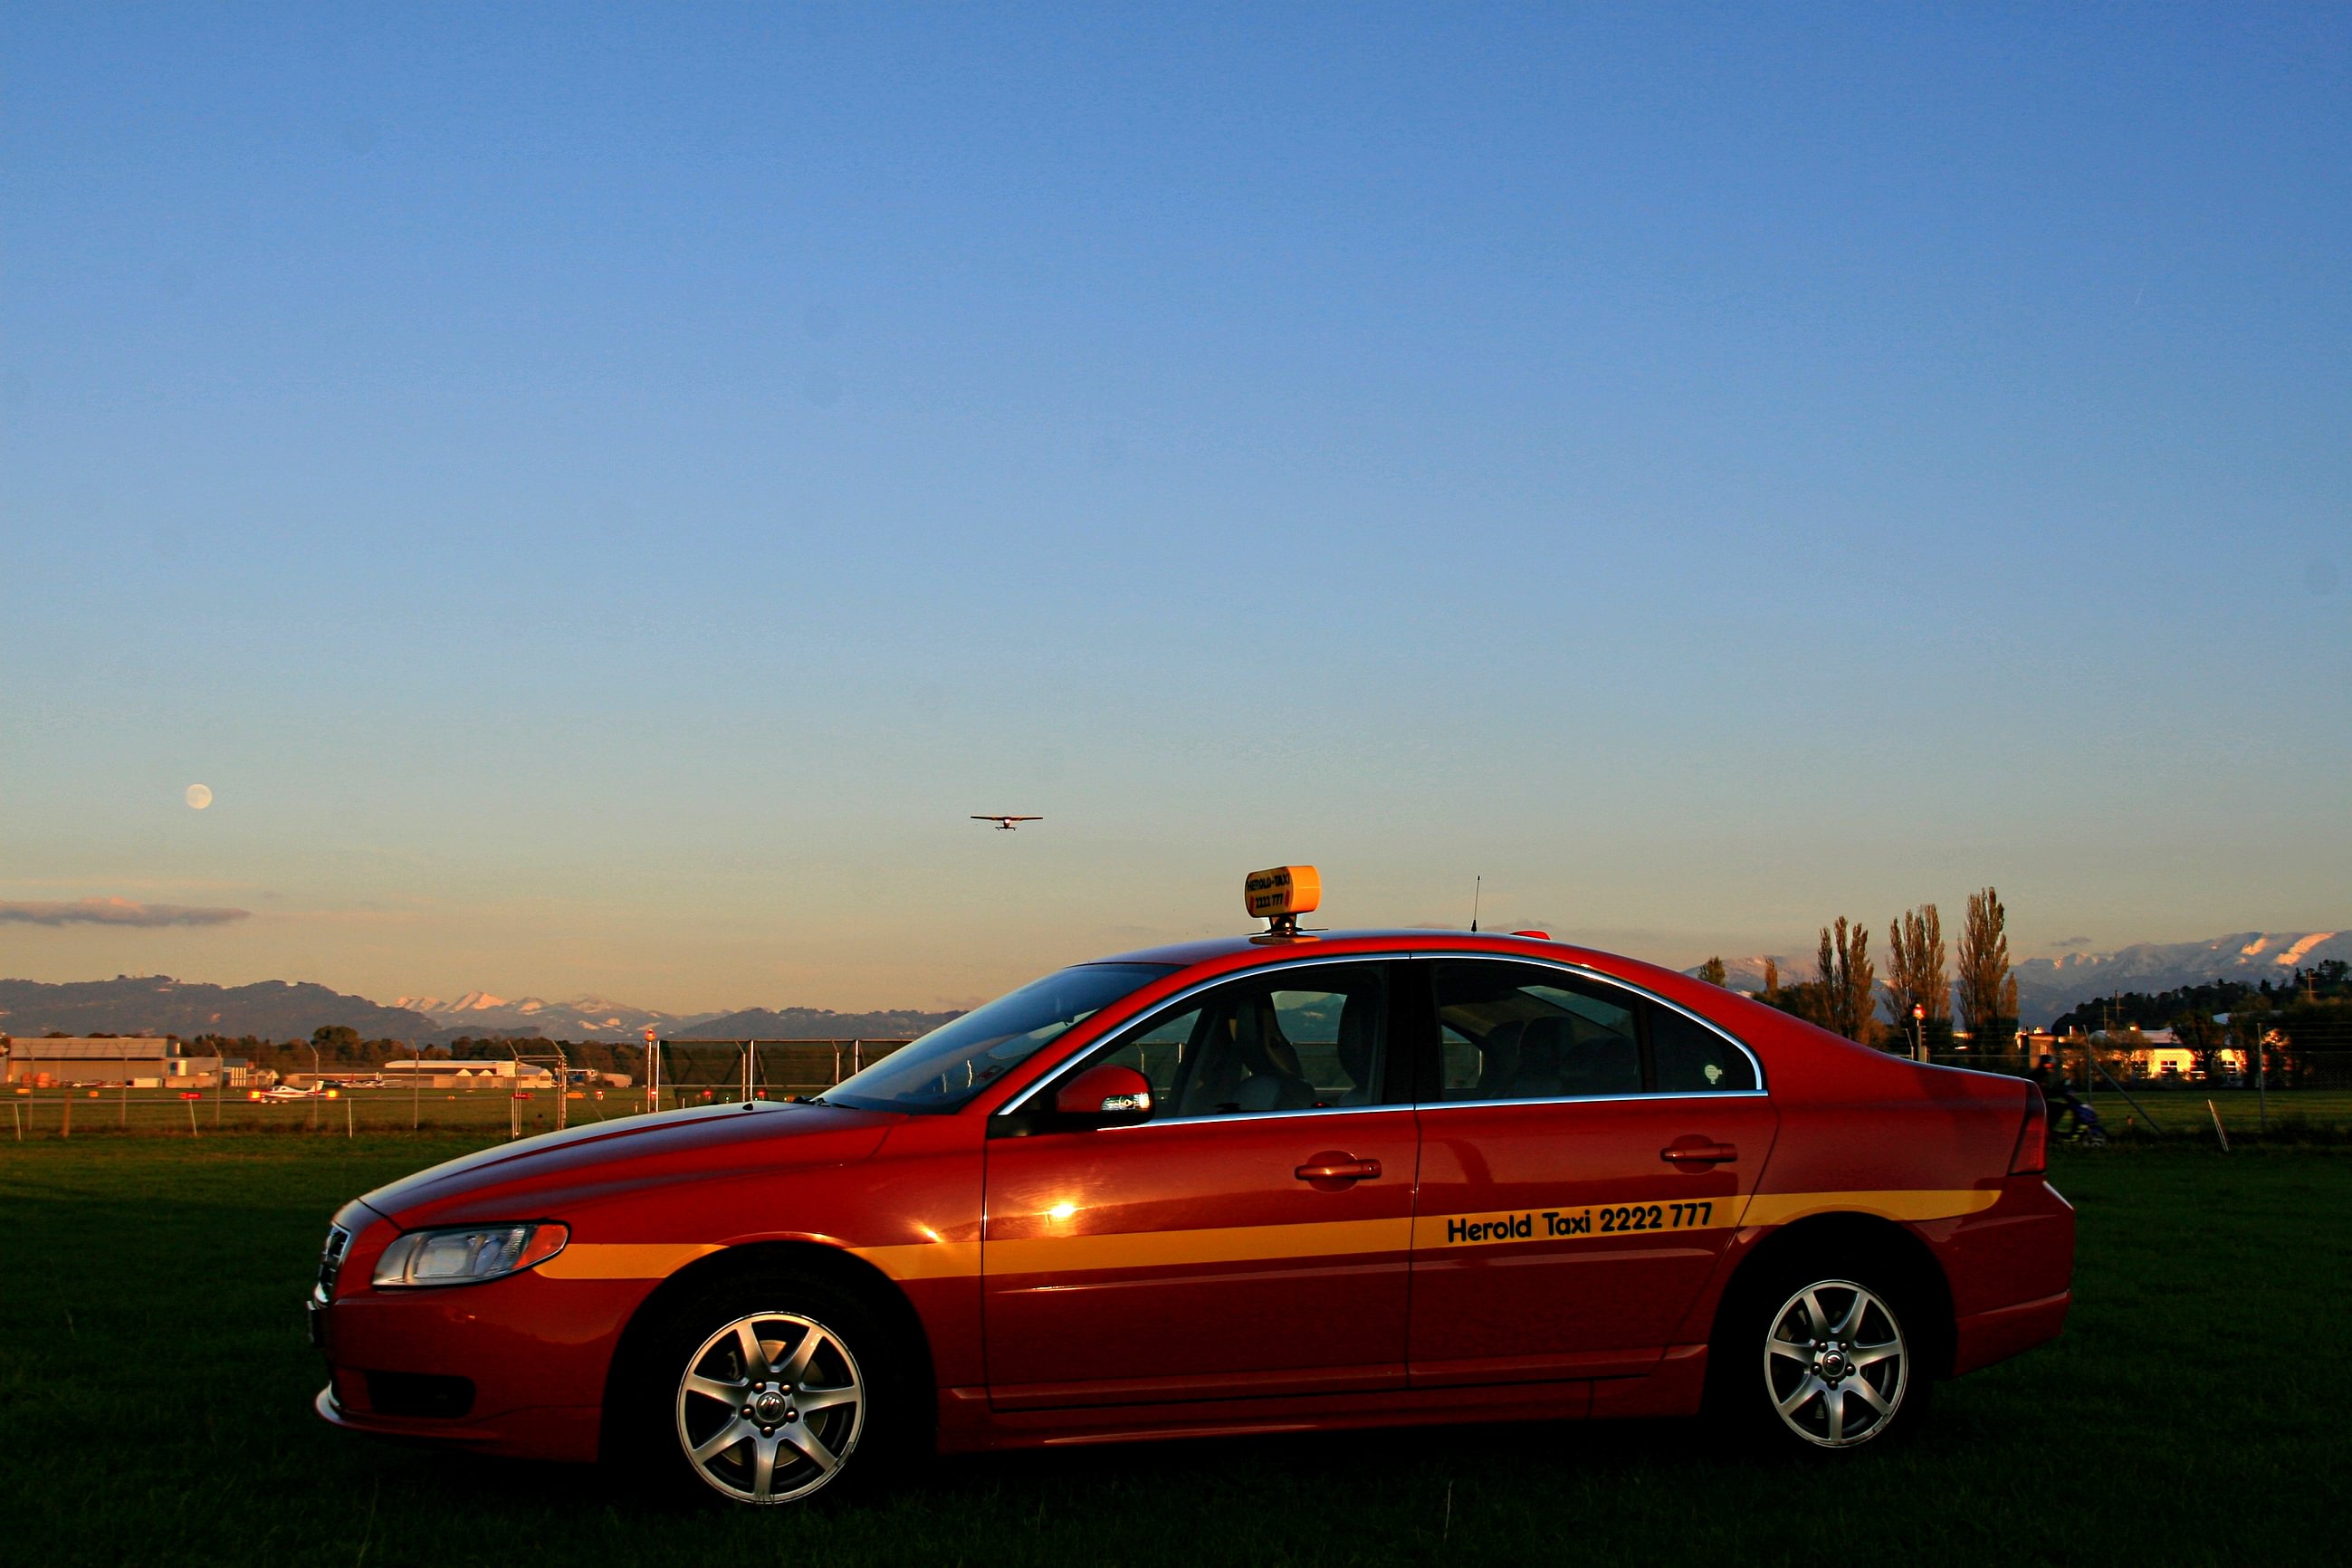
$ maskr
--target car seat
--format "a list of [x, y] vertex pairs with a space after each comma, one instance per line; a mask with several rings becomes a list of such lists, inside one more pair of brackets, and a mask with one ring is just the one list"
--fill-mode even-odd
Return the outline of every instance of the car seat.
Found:
[[1520, 1043], [1525, 1026], [1524, 1021], [1513, 1020], [1502, 1023], [1476, 1043], [1481, 1055], [1481, 1069], [1474, 1098], [1484, 1100], [1511, 1099], [1520, 1063]]
[[1593, 1096], [1639, 1093], [1642, 1088], [1639, 1047], [1634, 1039], [1582, 1020], [1562, 1020], [1563, 1042], [1559, 1055], [1559, 1074], [1563, 1087], [1557, 1092], [1570, 1096]]
[[1520, 1038], [1517, 1067], [1511, 1084], [1510, 1099], [1558, 1098], [1569, 1094], [1563, 1059], [1570, 1044], [1569, 1020], [1558, 1017], [1538, 1017], [1526, 1023]]
[[1271, 994], [1262, 994], [1244, 1001], [1236, 1019], [1235, 1051], [1251, 1073], [1243, 1082], [1235, 1097], [1243, 1111], [1308, 1109], [1317, 1099], [1314, 1089], [1304, 1076], [1296, 1048], [1284, 1033]]

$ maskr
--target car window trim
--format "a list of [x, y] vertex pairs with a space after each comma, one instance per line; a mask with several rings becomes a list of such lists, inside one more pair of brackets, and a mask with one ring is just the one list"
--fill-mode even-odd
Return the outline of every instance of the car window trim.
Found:
[[[1211, 976], [1161, 999], [1150, 1011], [1139, 1016], [1047, 1072], [990, 1115], [1002, 1118], [1018, 1113], [1032, 1100], [1116, 1041], [1125, 1038], [1136, 1028], [1151, 1025], [1202, 993], [1218, 986], [1301, 969], [1341, 963], [1393, 964], [1413, 955], [1384, 952], [1367, 953], [1337, 953], [1283, 959], [1277, 963], [1235, 970]], [[1239, 1112], [1150, 1120], [1134, 1126], [1166, 1126], [1182, 1123], [1253, 1121], [1279, 1117], [1412, 1109], [1410, 1098], [1367, 1106], [1316, 1107], [1286, 1111]], [[1393, 977], [1384, 976], [1384, 991], [1390, 1002], [1388, 1025], [1393, 1025]], [[1393, 1064], [1383, 1062], [1384, 1077]]]
[[[1456, 962], [1517, 963], [1556, 970], [1630, 994], [1680, 1015], [1734, 1046], [1748, 1062], [1758, 1087], [1744, 1090], [1644, 1090], [1633, 1094], [1552, 1097], [1538, 1099], [1415, 1100], [1416, 1109], [1438, 1110], [1466, 1106], [1528, 1105], [1643, 1100], [1716, 1100], [1742, 1097], [1769, 1097], [1769, 1084], [1757, 1053], [1727, 1029], [1692, 1009], [1635, 984], [1585, 965], [1521, 953], [1456, 952], [1409, 953], [1407, 963]], [[1637, 1016], [1645, 1074], [1652, 1072], [1648, 1019]], [[1418, 991], [1428, 1001], [1431, 1024], [1438, 1025], [1433, 984], [1424, 984]], [[1427, 1086], [1433, 1090], [1442, 1086], [1443, 1079], [1433, 1058]]]

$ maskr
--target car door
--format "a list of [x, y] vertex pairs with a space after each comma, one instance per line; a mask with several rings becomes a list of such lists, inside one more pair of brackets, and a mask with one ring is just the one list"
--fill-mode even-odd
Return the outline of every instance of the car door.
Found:
[[1415, 1386], [1630, 1374], [1654, 1366], [1722, 1254], [1772, 1142], [1776, 1118], [1746, 1049], [1697, 1019], [1623, 987], [1562, 967], [1505, 960], [1452, 959], [1416, 963], [1409, 990], [1426, 995], [1423, 1158], [1415, 1225], [1409, 1352], [1410, 1380]]
[[[1009, 1109], [987, 1142], [982, 1320], [992, 1401], [1006, 1408], [1333, 1392], [1402, 1385], [1417, 1130], [1410, 1104], [1391, 1102], [1387, 963], [1293, 963], [1181, 995], [1059, 1076], [1108, 1061], [1139, 1068], [1154, 1084], [1154, 1117], [1142, 1124], [1083, 1131], [1020, 1131], [1024, 1102]], [[1027, 1098], [1050, 1105], [1053, 1079]]]

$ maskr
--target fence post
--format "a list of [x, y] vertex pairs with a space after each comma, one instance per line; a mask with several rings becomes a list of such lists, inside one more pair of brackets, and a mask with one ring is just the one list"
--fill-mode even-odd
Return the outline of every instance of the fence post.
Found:
[[2264, 1069], [2265, 1055], [2263, 1039], [2259, 1035], [2253, 1043], [2253, 1051], [2258, 1102], [2258, 1132], [2266, 1136], [2267, 1128], [2265, 1073]]
[[200, 1136], [197, 1127], [195, 1107], [193, 1101], [189, 1101], [186, 1105], [191, 1126], [192, 1140]]
[[68, 1087], [63, 1097], [63, 1112], [61, 1123], [61, 1138], [70, 1138], [70, 1116], [72, 1101], [72, 1090]]

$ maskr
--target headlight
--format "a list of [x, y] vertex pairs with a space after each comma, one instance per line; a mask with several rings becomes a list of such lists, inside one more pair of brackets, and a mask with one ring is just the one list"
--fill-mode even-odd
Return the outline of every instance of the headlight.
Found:
[[423, 1230], [404, 1235], [391, 1244], [377, 1261], [372, 1281], [377, 1287], [434, 1286], [478, 1282], [499, 1278], [535, 1265], [561, 1251], [568, 1240], [568, 1227], [554, 1222]]

